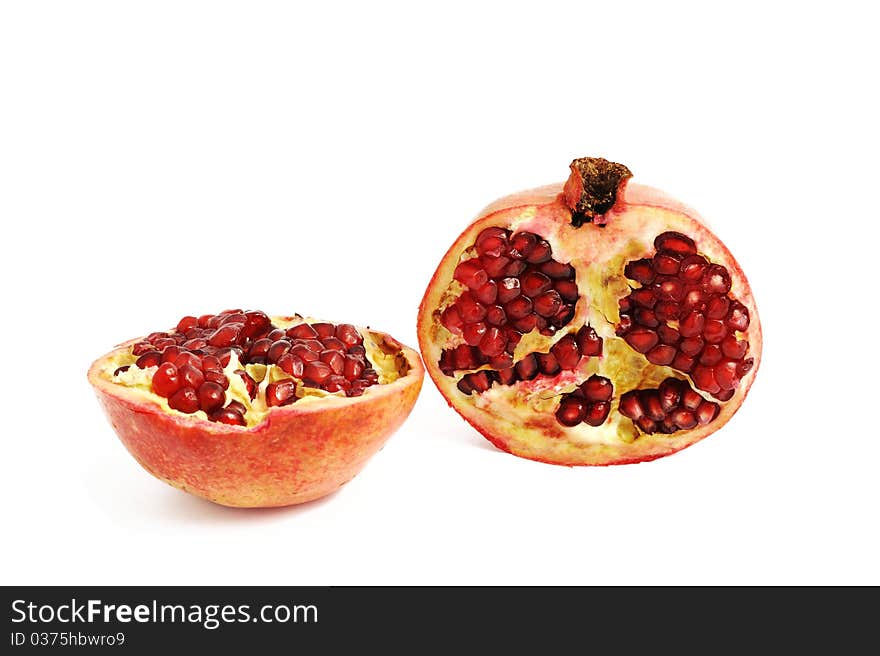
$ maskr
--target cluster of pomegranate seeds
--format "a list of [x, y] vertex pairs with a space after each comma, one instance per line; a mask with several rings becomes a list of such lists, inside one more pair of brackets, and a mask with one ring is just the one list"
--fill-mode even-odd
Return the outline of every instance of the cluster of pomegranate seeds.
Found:
[[680, 430], [688, 430], [708, 423], [715, 419], [720, 409], [718, 404], [705, 399], [685, 381], [671, 377], [666, 379], [655, 389], [633, 390], [622, 395], [619, 404], [619, 412], [633, 421], [640, 430], [648, 434], [659, 432], [668, 434]]
[[609, 415], [613, 393], [613, 385], [609, 379], [598, 375], [593, 375], [576, 388], [573, 392], [563, 395], [556, 413], [557, 421], [564, 426], [573, 427], [583, 422], [595, 427], [604, 423]]
[[460, 262], [454, 273], [454, 278], [467, 288], [441, 315], [441, 322], [450, 332], [463, 338], [467, 345], [474, 348], [497, 369], [510, 366], [509, 359], [522, 335], [536, 329], [545, 335], [551, 335], [570, 322], [574, 315], [578, 294], [573, 266], [552, 259], [551, 247], [545, 240], [530, 232], [513, 233], [500, 227], [489, 227], [480, 232], [474, 245], [476, 257]]
[[698, 253], [693, 239], [676, 232], [663, 232], [654, 241], [656, 252], [653, 257], [630, 261], [625, 267], [624, 275], [642, 285], [620, 300], [620, 322], [616, 331], [630, 346], [656, 365], [667, 365], [690, 376], [697, 388], [723, 401], [731, 399], [741, 379], [753, 366], [754, 358], [746, 358], [748, 342], [738, 338], [736, 333], [745, 331], [750, 323], [748, 309], [730, 295], [731, 279], [726, 267], [711, 263]]
[[[267, 315], [259, 311], [227, 310], [216, 315], [190, 316], [182, 318], [173, 332], [155, 332], [132, 346], [138, 368], [157, 367], [151, 381], [151, 391], [167, 399], [170, 407], [185, 413], [204, 411], [211, 420], [229, 424], [245, 425], [246, 406], [236, 401], [225, 402], [229, 381], [224, 371], [234, 351], [242, 365], [255, 364], [275, 365], [291, 377], [267, 384], [265, 401], [269, 407], [288, 405], [297, 400], [295, 379], [301, 380], [303, 385], [331, 392], [344, 392], [348, 396], [360, 396], [367, 387], [378, 384], [379, 377], [366, 355], [362, 336], [351, 324], [303, 323], [284, 329], [274, 326]], [[238, 369], [232, 374], [241, 377], [252, 401], [258, 392], [258, 384], [245, 369]], [[119, 367], [113, 375], [125, 372], [129, 367]]]
[[[533, 352], [526, 355], [514, 364], [511, 356], [507, 361], [507, 366], [494, 370], [482, 370], [464, 375], [458, 384], [458, 389], [465, 394], [470, 394], [475, 391], [481, 393], [487, 390], [495, 382], [505, 385], [510, 385], [518, 381], [530, 381], [541, 375], [554, 376], [564, 370], [574, 370], [583, 357], [599, 356], [602, 352], [603, 341], [591, 326], [585, 325], [575, 334], [570, 334], [563, 337], [553, 345], [548, 353]], [[463, 344], [453, 349], [443, 352], [440, 362], [440, 367], [444, 374], [452, 376], [456, 370], [475, 369], [485, 364], [492, 364], [491, 360], [484, 358], [478, 349]]]

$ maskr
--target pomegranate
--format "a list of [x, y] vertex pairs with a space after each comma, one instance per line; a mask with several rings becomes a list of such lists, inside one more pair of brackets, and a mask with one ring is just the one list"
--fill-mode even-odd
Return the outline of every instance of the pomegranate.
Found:
[[354, 477], [409, 415], [422, 385], [424, 370], [419, 355], [387, 334], [355, 326], [310, 320], [300, 316], [270, 317], [260, 311], [227, 310], [216, 315], [186, 316], [173, 328], [124, 343], [92, 364], [88, 376], [118, 436], [137, 461], [154, 476], [180, 489], [226, 506], [265, 507], [298, 504], [327, 495]]
[[722, 427], [742, 404], [754, 379], [761, 357], [762, 339], [757, 311], [747, 280], [730, 252], [691, 210], [654, 189], [630, 183], [631, 173], [625, 166], [598, 158], [575, 159], [567, 182], [510, 195], [492, 204], [461, 234], [440, 263], [421, 302], [417, 334], [427, 370], [451, 406], [497, 447], [524, 458], [565, 465], [610, 465], [650, 460], [682, 450]]

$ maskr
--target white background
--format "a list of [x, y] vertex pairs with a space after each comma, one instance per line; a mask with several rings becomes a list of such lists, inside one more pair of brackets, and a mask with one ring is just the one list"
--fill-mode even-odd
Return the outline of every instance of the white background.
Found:
[[[186, 584], [879, 584], [878, 484], [880, 465], [877, 375], [877, 61], [876, 23], [857, 2], [814, 3], [544, 3], [367, 3], [9, 2], [0, 9], [0, 215], [3, 227], [2, 278], [2, 584]], [[494, 449], [447, 407], [429, 379], [410, 419], [354, 481], [324, 501], [290, 509], [253, 511], [224, 509], [169, 488], [143, 472], [118, 441], [85, 380], [88, 364], [121, 340], [173, 325], [180, 316], [245, 305], [280, 314], [293, 311], [378, 327], [414, 346], [417, 305], [438, 260], [470, 219], [489, 201], [512, 191], [563, 179], [572, 157], [600, 155], [629, 164], [638, 181], [662, 188], [698, 209], [737, 256], [752, 283], [765, 331], [765, 358], [749, 399], [729, 425], [693, 448], [653, 463], [609, 468], [562, 468], [519, 459]]]

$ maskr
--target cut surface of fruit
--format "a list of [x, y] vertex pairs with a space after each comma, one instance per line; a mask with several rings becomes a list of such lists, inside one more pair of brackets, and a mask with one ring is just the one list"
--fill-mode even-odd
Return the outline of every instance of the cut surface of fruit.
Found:
[[[606, 465], [655, 459], [693, 444], [724, 425], [742, 403], [754, 379], [761, 354], [762, 338], [755, 304], [747, 280], [730, 252], [691, 210], [654, 189], [631, 183], [629, 168], [598, 158], [575, 159], [568, 182], [516, 194], [493, 203], [465, 230], [444, 256], [421, 302], [418, 324], [419, 343], [428, 372], [451, 406], [500, 449], [535, 460], [568, 465]], [[686, 397], [692, 407], [670, 402], [675, 394]]]
[[227, 310], [216, 315], [186, 316], [173, 328], [127, 342], [92, 363], [88, 377], [122, 442], [148, 471], [175, 486], [221, 504], [237, 506], [274, 506], [305, 502], [331, 492], [354, 476], [408, 416], [420, 389], [424, 371], [418, 354], [385, 333], [352, 325], [316, 321], [299, 316], [271, 317], [260, 311]]

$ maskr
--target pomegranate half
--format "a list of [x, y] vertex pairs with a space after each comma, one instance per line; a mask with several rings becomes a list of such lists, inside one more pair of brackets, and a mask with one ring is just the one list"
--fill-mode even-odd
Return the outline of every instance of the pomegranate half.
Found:
[[510, 195], [491, 204], [457, 239], [440, 262], [420, 305], [417, 334], [427, 370], [450, 405], [497, 447], [521, 457], [563, 465], [612, 465], [650, 460], [682, 450], [722, 427], [742, 404], [754, 379], [761, 358], [762, 338], [757, 311], [748, 282], [732, 254], [690, 209], [654, 189], [631, 183], [627, 167], [599, 158], [575, 159], [567, 182]]
[[386, 334], [366, 328], [307, 319], [300, 316], [270, 317], [260, 311], [227, 310], [216, 315], [186, 316], [173, 328], [127, 342], [93, 362], [87, 376], [122, 443], [147, 471], [174, 487], [223, 505], [241, 507], [268, 507], [298, 504], [328, 495], [353, 478], [408, 417], [420, 390], [425, 371], [417, 353]]

